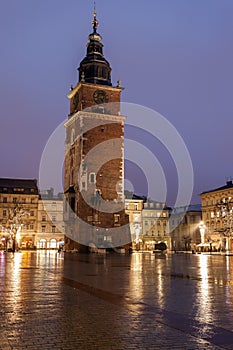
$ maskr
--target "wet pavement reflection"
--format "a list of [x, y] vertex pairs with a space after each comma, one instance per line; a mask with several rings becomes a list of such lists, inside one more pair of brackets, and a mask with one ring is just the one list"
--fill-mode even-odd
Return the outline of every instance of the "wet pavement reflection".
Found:
[[157, 255], [149, 253], [134, 253], [130, 255], [85, 255], [62, 253], [54, 251], [38, 251], [36, 252], [6, 253], [0, 252], [0, 286], [1, 318], [0, 349], [97, 349], [101, 350], [114, 349], [233, 349], [233, 256], [180, 254]]

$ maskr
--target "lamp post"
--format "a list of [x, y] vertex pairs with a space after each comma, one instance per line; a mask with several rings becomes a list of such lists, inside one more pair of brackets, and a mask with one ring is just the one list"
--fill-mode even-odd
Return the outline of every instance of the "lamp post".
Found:
[[201, 238], [201, 245], [204, 245], [205, 241], [205, 234], [206, 226], [202, 220], [199, 225], [199, 227]]
[[8, 250], [7, 249], [6, 244], [7, 246], [7, 242], [6, 237], [2, 237], [2, 239], [1, 239], [4, 245], [4, 251]]

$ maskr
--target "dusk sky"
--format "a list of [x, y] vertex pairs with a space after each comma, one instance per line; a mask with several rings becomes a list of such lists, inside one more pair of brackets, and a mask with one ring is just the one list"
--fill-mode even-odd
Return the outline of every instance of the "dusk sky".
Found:
[[[232, 151], [233, 147], [233, 98], [232, 94], [233, 76], [233, 0], [173, 0], [117, 1], [97, 0], [97, 17], [99, 21], [98, 32], [103, 36], [104, 54], [112, 66], [112, 82], [114, 86], [119, 76], [125, 89], [122, 95], [122, 101], [138, 104], [155, 110], [172, 123], [184, 140], [192, 160], [194, 173], [194, 192], [192, 203], [200, 202], [199, 193], [225, 184], [226, 179], [233, 175]], [[66, 97], [70, 86], [77, 83], [77, 69], [86, 52], [87, 37], [92, 32], [93, 1], [85, 0], [2, 0], [0, 15], [0, 38], [1, 48], [0, 63], [1, 117], [0, 140], [1, 177], [26, 178], [38, 178], [39, 165], [42, 152], [49, 137], [56, 127], [66, 119], [69, 112], [69, 101]], [[160, 145], [151, 146], [149, 138], [144, 139], [141, 132], [141, 143], [147, 147], [151, 147], [161, 164], [166, 176], [168, 191], [167, 202], [171, 205], [174, 201], [177, 183], [177, 178], [170, 169], [175, 165], [169, 165], [169, 157]], [[136, 171], [128, 165], [125, 175], [135, 182], [135, 193], [146, 194], [146, 184], [133, 178]], [[126, 129], [127, 137], [132, 137], [133, 130]], [[156, 187], [156, 175], [154, 181]]]

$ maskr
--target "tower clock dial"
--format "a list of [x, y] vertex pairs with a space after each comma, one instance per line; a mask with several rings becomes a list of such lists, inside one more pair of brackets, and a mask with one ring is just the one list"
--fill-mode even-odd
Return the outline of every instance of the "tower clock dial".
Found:
[[98, 104], [100, 104], [107, 103], [109, 98], [108, 97], [107, 93], [105, 91], [101, 90], [96, 90], [93, 95], [94, 101]]

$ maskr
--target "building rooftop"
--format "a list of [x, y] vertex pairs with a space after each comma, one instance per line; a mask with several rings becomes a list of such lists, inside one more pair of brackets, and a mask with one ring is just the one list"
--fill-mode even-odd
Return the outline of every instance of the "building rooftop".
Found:
[[148, 199], [147, 198], [146, 196], [141, 196], [137, 195], [132, 192], [126, 190], [124, 193], [125, 195], [125, 199], [141, 200], [143, 200], [144, 202]]
[[35, 179], [24, 179], [4, 178], [0, 178], [0, 193], [20, 194], [38, 194], [37, 180]]
[[180, 214], [186, 212], [200, 212], [202, 211], [202, 207], [201, 204], [193, 204], [189, 205], [180, 207], [176, 207], [172, 209], [172, 213], [175, 214]]
[[206, 194], [207, 193], [219, 191], [227, 189], [233, 188], [233, 184], [232, 180], [230, 180], [225, 183], [227, 184], [223, 186], [218, 188], [207, 191], [202, 192], [200, 195]]

